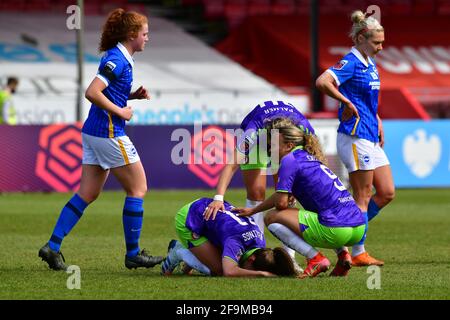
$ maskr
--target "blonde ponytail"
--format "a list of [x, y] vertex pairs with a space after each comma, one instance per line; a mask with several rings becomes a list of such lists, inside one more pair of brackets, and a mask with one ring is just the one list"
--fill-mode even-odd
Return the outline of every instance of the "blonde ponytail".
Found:
[[385, 30], [381, 25], [378, 20], [371, 16], [366, 18], [366, 15], [360, 10], [355, 10], [351, 16], [351, 20], [353, 24], [349, 36], [353, 41], [356, 45], [358, 43], [358, 39], [357, 39], [359, 35], [363, 35], [367, 39], [373, 36], [374, 32], [382, 32]]

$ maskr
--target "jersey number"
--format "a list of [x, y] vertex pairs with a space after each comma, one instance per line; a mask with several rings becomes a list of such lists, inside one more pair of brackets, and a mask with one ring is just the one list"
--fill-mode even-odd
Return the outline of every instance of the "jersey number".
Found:
[[226, 214], [230, 217], [236, 221], [241, 225], [243, 226], [247, 226], [248, 224], [249, 223], [255, 225], [256, 225], [255, 221], [250, 217], [239, 217], [235, 215], [235, 214], [230, 211], [224, 211], [222, 212]]
[[328, 176], [333, 180], [337, 180], [335, 181], [334, 181], [334, 185], [339, 191], [343, 191], [347, 189], [346, 188], [339, 179], [329, 168], [322, 164], [321, 163], [320, 167], [324, 173]]

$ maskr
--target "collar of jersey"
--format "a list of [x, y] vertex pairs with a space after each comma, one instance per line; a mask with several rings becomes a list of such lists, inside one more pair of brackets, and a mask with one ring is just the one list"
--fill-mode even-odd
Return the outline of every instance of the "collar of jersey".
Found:
[[262, 249], [260, 248], [255, 248], [251, 249], [245, 252], [242, 256], [240, 260], [241, 260], [241, 263], [245, 263], [246, 260], [257, 250]]
[[[351, 52], [352, 53], [367, 67], [368, 67], [367, 61], [364, 58], [361, 54], [356, 48], [357, 47], [352, 47]], [[371, 58], [369, 57], [368, 56], [368, 60], [371, 65], [374, 65]]]
[[303, 150], [303, 146], [296, 146], [295, 148], [291, 150], [291, 153], [297, 150]]
[[133, 68], [134, 64], [134, 61], [132, 57], [129, 53], [127, 49], [126, 49], [124, 45], [119, 42], [117, 44], [117, 48], [121, 51], [124, 56], [131, 65]]

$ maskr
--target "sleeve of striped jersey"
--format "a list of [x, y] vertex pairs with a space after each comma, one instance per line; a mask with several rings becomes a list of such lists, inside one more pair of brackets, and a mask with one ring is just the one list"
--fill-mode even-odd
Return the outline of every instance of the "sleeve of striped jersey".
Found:
[[98, 72], [97, 77], [104, 82], [107, 86], [113, 81], [119, 78], [123, 70], [124, 65], [122, 60], [118, 58], [112, 57], [110, 57], [110, 58], [101, 62]]
[[355, 64], [354, 61], [350, 60], [342, 60], [332, 67], [331, 67], [326, 71], [332, 75], [338, 85], [339, 86], [346, 82], [348, 80], [353, 76], [355, 68]]
[[282, 159], [279, 169], [278, 174], [278, 181], [276, 187], [276, 192], [291, 193], [292, 193], [292, 190], [293, 184], [295, 177], [296, 169], [293, 163], [291, 163], [289, 154]]

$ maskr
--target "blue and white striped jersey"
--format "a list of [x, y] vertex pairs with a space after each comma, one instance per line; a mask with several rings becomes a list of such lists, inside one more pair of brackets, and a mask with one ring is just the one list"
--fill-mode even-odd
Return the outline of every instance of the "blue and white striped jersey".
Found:
[[[125, 47], [119, 42], [117, 46], [107, 51], [102, 58], [100, 64], [96, 77], [103, 81], [107, 87], [103, 91], [104, 95], [113, 103], [120, 107], [125, 107], [131, 91], [133, 79], [133, 68], [134, 62], [131, 56]], [[122, 119], [93, 104], [92, 104], [87, 118], [82, 129], [83, 133], [99, 137], [107, 137], [111, 138], [125, 135], [124, 126], [125, 128], [125, 120]]]
[[343, 59], [335, 65], [326, 71], [332, 75], [339, 87], [340, 93], [350, 100], [357, 109], [360, 117], [360, 119], [353, 117], [347, 121], [343, 122], [342, 119], [343, 105], [341, 104], [339, 108], [339, 117], [340, 123], [338, 131], [349, 135], [353, 135], [374, 142], [379, 142], [378, 131], [378, 122], [376, 117], [378, 108], [378, 99], [380, 87], [380, 81], [375, 61], [369, 57], [369, 64], [354, 46], [349, 53], [343, 57]]

